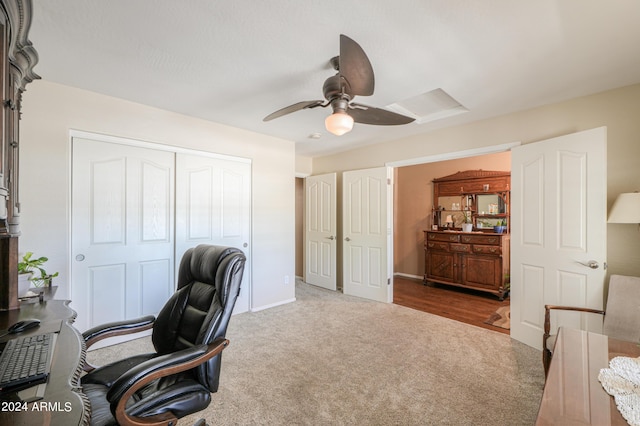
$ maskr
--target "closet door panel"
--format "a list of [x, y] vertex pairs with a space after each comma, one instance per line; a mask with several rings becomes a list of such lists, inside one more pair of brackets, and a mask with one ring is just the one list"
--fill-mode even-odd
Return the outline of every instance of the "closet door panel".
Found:
[[[71, 293], [72, 308], [78, 312], [77, 327], [82, 331], [105, 322], [128, 319], [147, 314], [155, 314], [173, 292], [174, 269], [174, 183], [175, 153], [82, 138], [74, 138], [72, 144], [73, 151], [72, 170], [72, 273]], [[109, 274], [109, 280], [97, 278], [105, 276], [97, 271], [113, 271], [116, 264], [118, 272]]]
[[241, 159], [236, 160], [214, 156], [196, 155], [178, 153], [176, 159], [176, 263], [180, 260], [186, 250], [199, 244], [212, 244], [230, 246], [243, 250], [247, 258], [240, 295], [235, 305], [234, 314], [250, 310], [250, 255], [251, 165], [249, 161]]

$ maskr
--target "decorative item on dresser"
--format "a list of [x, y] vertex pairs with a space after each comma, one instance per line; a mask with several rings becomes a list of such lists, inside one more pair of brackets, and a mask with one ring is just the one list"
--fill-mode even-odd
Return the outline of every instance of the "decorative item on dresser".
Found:
[[433, 222], [430, 231], [424, 231], [425, 243], [425, 283], [433, 282], [468, 288], [496, 294], [502, 301], [509, 290], [510, 218], [510, 173], [501, 171], [470, 170], [433, 180], [434, 187], [432, 216]]

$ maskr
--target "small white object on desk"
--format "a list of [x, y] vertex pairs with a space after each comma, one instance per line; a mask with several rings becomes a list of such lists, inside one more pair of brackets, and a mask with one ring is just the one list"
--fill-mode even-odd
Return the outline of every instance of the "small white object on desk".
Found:
[[636, 358], [619, 356], [612, 359], [609, 364], [609, 368], [601, 368], [598, 378], [606, 392], [613, 396], [618, 409], [626, 421], [633, 426], [640, 426], [640, 358]]

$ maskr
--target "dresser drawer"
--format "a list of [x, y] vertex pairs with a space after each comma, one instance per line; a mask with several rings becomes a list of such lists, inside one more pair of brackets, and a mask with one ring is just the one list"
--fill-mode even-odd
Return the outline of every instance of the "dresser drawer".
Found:
[[496, 245], [500, 245], [501, 239], [500, 235], [471, 235], [465, 234], [467, 235], [462, 235], [461, 241], [464, 243], [475, 244]]
[[488, 254], [495, 255], [499, 255], [503, 252], [502, 251], [500, 246], [480, 245], [474, 245], [472, 249], [473, 253]]
[[428, 233], [428, 237], [427, 237], [429, 241], [438, 241], [455, 242], [459, 242], [460, 235], [456, 233]]
[[451, 243], [450, 246], [451, 251], [456, 252], [464, 252], [468, 253], [471, 252], [471, 246], [467, 244], [459, 244]]
[[430, 241], [426, 243], [426, 248], [430, 250], [435, 250], [446, 251], [448, 252], [450, 247], [449, 243], [443, 242], [434, 241]]

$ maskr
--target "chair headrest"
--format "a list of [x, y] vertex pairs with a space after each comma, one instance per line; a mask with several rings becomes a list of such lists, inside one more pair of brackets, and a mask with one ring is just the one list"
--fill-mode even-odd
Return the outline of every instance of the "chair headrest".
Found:
[[230, 247], [203, 244], [187, 250], [183, 256], [180, 267], [178, 285], [178, 289], [194, 281], [215, 285], [215, 280], [220, 264], [229, 256], [235, 254], [240, 254], [244, 257], [242, 251], [236, 248]]

